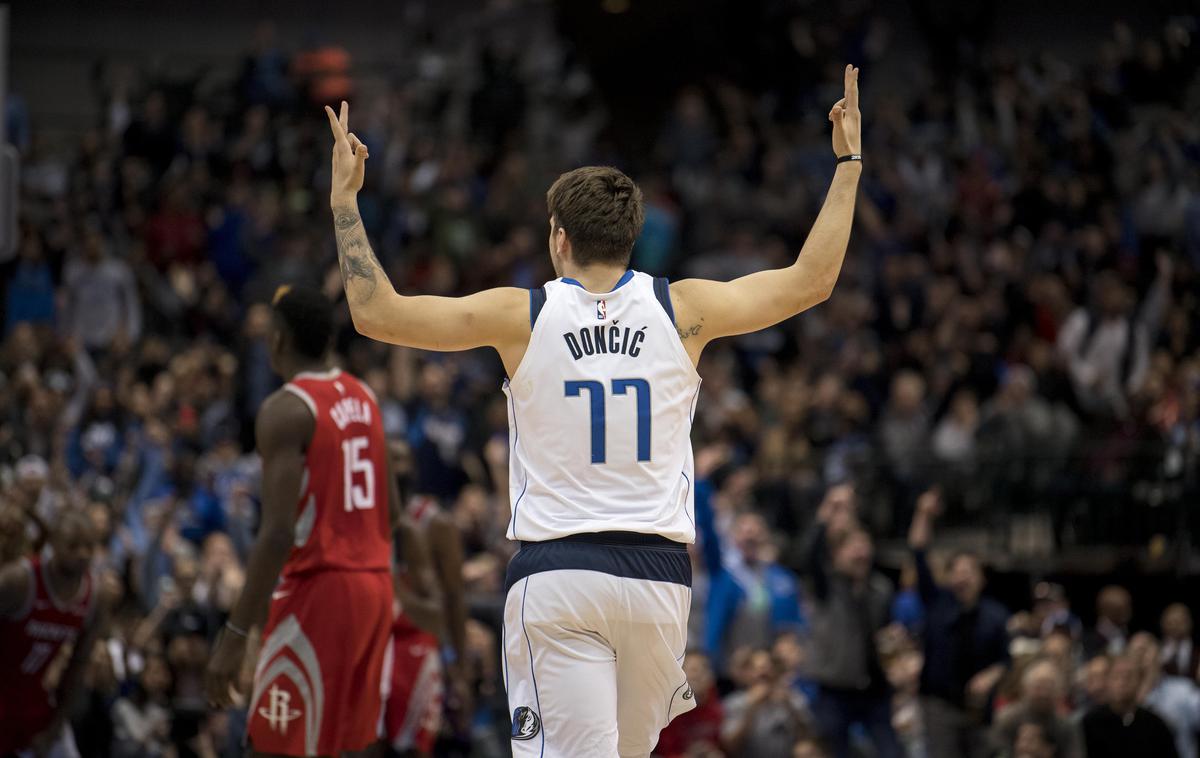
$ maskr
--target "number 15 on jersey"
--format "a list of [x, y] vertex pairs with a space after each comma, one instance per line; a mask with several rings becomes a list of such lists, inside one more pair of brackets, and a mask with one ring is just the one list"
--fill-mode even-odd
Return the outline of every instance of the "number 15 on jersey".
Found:
[[[374, 469], [369, 458], [363, 456], [369, 445], [368, 437], [359, 436], [346, 439], [342, 442], [344, 473], [344, 507], [347, 512], [357, 509], [364, 510], [373, 508], [375, 503], [375, 494]], [[355, 475], [360, 475], [360, 481], [355, 481]]]

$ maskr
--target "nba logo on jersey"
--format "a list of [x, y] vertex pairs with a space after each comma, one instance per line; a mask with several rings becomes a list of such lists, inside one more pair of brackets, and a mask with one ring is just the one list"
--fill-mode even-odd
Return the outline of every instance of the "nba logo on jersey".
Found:
[[606, 300], [600, 300], [596, 302], [596, 316], [597, 320], [603, 320], [606, 318], [607, 312]]

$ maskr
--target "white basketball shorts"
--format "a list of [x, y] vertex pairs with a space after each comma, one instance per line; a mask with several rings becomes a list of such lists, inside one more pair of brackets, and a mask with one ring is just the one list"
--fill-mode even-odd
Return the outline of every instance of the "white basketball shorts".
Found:
[[685, 546], [658, 537], [614, 532], [576, 536], [548, 542], [525, 543], [509, 565], [503, 636], [504, 673], [512, 719], [512, 750], [515, 758], [604, 758], [648, 756], [658, 740], [659, 732], [676, 716], [696, 706], [682, 669], [691, 597], [691, 569]]

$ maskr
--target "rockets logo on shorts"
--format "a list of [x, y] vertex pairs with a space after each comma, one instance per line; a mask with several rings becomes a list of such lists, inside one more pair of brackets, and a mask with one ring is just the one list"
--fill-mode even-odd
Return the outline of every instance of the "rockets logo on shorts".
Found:
[[270, 705], [259, 708], [259, 713], [268, 723], [272, 730], [286, 735], [290, 721], [301, 718], [301, 710], [290, 708], [291, 693], [273, 684], [268, 692]]
[[515, 740], [529, 740], [536, 736], [541, 730], [540, 720], [537, 714], [530, 708], [526, 706], [519, 706], [513, 712], [511, 738]]

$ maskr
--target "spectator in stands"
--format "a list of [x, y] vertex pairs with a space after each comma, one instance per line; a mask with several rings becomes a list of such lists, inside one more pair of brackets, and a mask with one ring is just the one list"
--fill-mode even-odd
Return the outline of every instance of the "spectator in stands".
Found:
[[1053, 404], [1037, 393], [1037, 376], [1028, 366], [1016, 365], [1008, 368], [995, 395], [983, 407], [977, 442], [986, 455], [987, 463], [982, 469], [982, 474], [992, 491], [999, 490], [1011, 496], [1034, 495], [1052, 480], [1078, 435], [1078, 422], [1068, 408]]
[[1128, 626], [1132, 615], [1132, 599], [1128, 590], [1120, 586], [1110, 585], [1102, 589], [1097, 597], [1096, 606], [1097, 620], [1094, 626], [1085, 632], [1083, 643], [1084, 656], [1089, 658], [1099, 655], [1118, 655], [1124, 651], [1130, 634]]
[[1106, 704], [1107, 700], [1107, 680], [1111, 659], [1105, 655], [1095, 657], [1083, 664], [1080, 668], [1074, 695], [1074, 702], [1075, 708], [1071, 719], [1078, 724], [1086, 713], [1098, 706]]
[[124, 354], [141, 335], [142, 319], [140, 300], [132, 273], [127, 263], [111, 254], [98, 220], [89, 218], [82, 231], [81, 254], [67, 262], [64, 271], [65, 304], [64, 325], [66, 330], [91, 352], [102, 354], [112, 349]]
[[930, 433], [928, 411], [925, 406], [926, 400], [926, 382], [914, 371], [902, 371], [893, 380], [890, 399], [884, 410], [879, 431], [883, 451], [889, 464], [892, 476], [904, 487], [916, 486], [924, 474], [923, 467], [927, 462], [925, 456], [929, 447], [928, 440]]
[[833, 499], [825, 499], [809, 537], [807, 572], [812, 598], [812, 652], [809, 673], [819, 686], [814, 707], [818, 728], [836, 758], [849, 757], [852, 730], [857, 724], [865, 729], [879, 757], [900, 757], [903, 752], [891, 725], [891, 690], [876, 644], [876, 636], [889, 624], [893, 590], [889, 581], [873, 570], [874, 548], [870, 535], [855, 523], [838, 523], [848, 513]]
[[1129, 655], [1141, 663], [1143, 680], [1139, 691], [1140, 701], [1143, 706], [1163, 719], [1175, 737], [1176, 748], [1180, 758], [1197, 758], [1197, 733], [1200, 728], [1200, 688], [1189, 678], [1166, 675], [1163, 670], [1160, 645], [1152, 634], [1140, 631], [1131, 638], [1128, 649]]
[[420, 380], [419, 398], [414, 408], [412, 421], [408, 431], [408, 439], [417, 468], [417, 475], [427, 492], [437, 497], [448, 497], [459, 491], [465, 482], [462, 459], [467, 436], [467, 419], [463, 411], [452, 402], [454, 376], [446, 366], [431, 362], [424, 367]]
[[1107, 681], [1106, 704], [1097, 706], [1087, 713], [1082, 720], [1082, 729], [1088, 758], [1128, 758], [1132, 756], [1154, 756], [1158, 758], [1179, 758], [1173, 737], [1166, 723], [1158, 716], [1138, 704], [1139, 690], [1142, 684], [1141, 663], [1131, 656], [1123, 655], [1114, 659], [1108, 671]]
[[940, 510], [940, 497], [931, 490], [920, 497], [909, 535], [909, 541], [917, 568], [920, 591], [926, 614], [921, 692], [928, 753], [930, 758], [973, 758], [986, 752], [985, 727], [981, 715], [1006, 668], [1008, 660], [1007, 612], [998, 602], [981, 596], [984, 586], [983, 569], [977, 556], [969, 553], [956, 553], [949, 559], [946, 586], [937, 585], [925, 556], [932, 539], [933, 522]]
[[924, 609], [920, 598], [915, 565], [907, 556], [901, 566], [898, 590], [895, 595], [891, 611], [891, 615], [894, 622], [900, 624], [914, 637], [919, 638], [924, 624]]
[[1186, 604], [1180, 603], [1173, 603], [1166, 608], [1161, 616], [1162, 648], [1161, 654], [1164, 675], [1179, 676], [1195, 680], [1200, 673], [1200, 652], [1194, 643], [1192, 614]]
[[797, 741], [792, 750], [791, 754], [791, 758], [829, 758], [829, 754], [824, 749], [819, 741], [809, 737], [804, 737]]
[[130, 693], [116, 701], [113, 707], [114, 733], [113, 758], [159, 758], [167, 754], [170, 748], [171, 716], [169, 697], [171, 685], [171, 674], [166, 660], [159, 654], [146, 659]]
[[723, 715], [723, 710], [710, 660], [707, 655], [698, 650], [690, 650], [685, 656], [683, 667], [696, 702], [695, 708], [674, 718], [670, 724], [661, 732], [654, 754], [663, 758], [681, 758], [692, 755], [699, 750], [719, 750]]
[[1031, 720], [1017, 724], [1016, 737], [1008, 751], [1003, 754], [1016, 758], [1057, 758], [1070, 753], [1064, 753], [1062, 746], [1052, 731], [1047, 730], [1043, 722], [1039, 720]]
[[1077, 732], [1077, 727], [1059, 713], [1064, 703], [1065, 689], [1064, 675], [1058, 662], [1044, 658], [1036, 660], [1026, 667], [1021, 679], [1021, 699], [1001, 711], [992, 727], [990, 740], [993, 752], [1009, 757], [1016, 753], [1022, 727], [1027, 724], [1036, 724], [1044, 736], [1049, 736], [1060, 758], [1083, 758], [1081, 737]]
[[724, 540], [717, 532], [710, 485], [706, 482], [697, 482], [695, 501], [697, 526], [703, 548], [704, 562], [710, 581], [705, 633], [705, 649], [715, 662], [718, 674], [727, 673], [732, 651], [742, 647], [765, 647], [770, 645], [775, 635], [785, 630], [803, 628], [805, 620], [800, 603], [799, 587], [793, 574], [773, 560], [769, 532], [762, 516], [752, 511], [742, 512], [734, 518], [732, 526], [732, 550], [723, 549]]
[[1082, 623], [1072, 611], [1065, 589], [1062, 585], [1049, 582], [1039, 582], [1034, 589], [1034, 601], [1033, 616], [1037, 625], [1039, 635], [1044, 638], [1055, 632], [1066, 634], [1073, 642], [1078, 642], [1083, 635]]
[[18, 259], [15, 269], [11, 272], [5, 292], [5, 331], [6, 336], [18, 322], [53, 326], [55, 318], [55, 289], [51, 267], [44, 254], [44, 245], [37, 231], [31, 228], [24, 230], [18, 251]]
[[722, 743], [726, 752], [731, 755], [762, 756], [787, 755], [800, 736], [812, 734], [813, 721], [804, 698], [779, 676], [778, 668], [769, 651], [762, 649], [753, 652], [749, 661], [749, 680], [747, 688], [734, 693], [725, 699], [722, 732]]
[[1067, 364], [1076, 395], [1081, 405], [1091, 413], [1121, 417], [1128, 411], [1127, 398], [1138, 390], [1146, 377], [1149, 366], [1151, 338], [1158, 330], [1167, 305], [1171, 267], [1168, 257], [1160, 257], [1159, 276], [1139, 314], [1133, 316], [1133, 294], [1114, 272], [1103, 272], [1094, 282], [1094, 306], [1077, 308], [1063, 325], [1058, 337], [1058, 351]]

